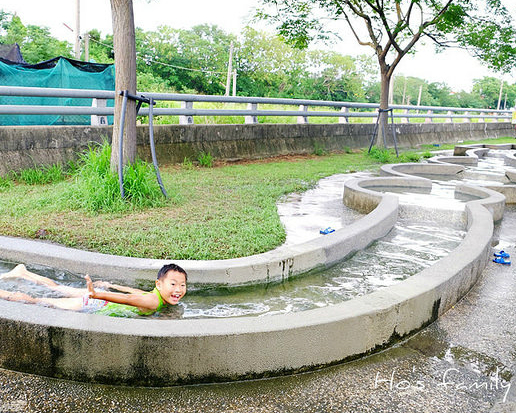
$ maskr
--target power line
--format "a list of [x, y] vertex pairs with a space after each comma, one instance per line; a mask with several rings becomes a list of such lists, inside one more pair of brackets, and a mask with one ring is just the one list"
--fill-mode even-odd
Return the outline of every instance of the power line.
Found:
[[[225, 72], [216, 71], [201, 69], [197, 69], [184, 67], [170, 64], [152, 59], [153, 58], [145, 58], [141, 56], [137, 53], [137, 58], [138, 58], [147, 62], [147, 61], [152, 63], [159, 64], [165, 66], [179, 69], [199, 72], [211, 74], [225, 74]], [[90, 40], [103, 46], [108, 48], [113, 49], [113, 46], [103, 43], [95, 39], [91, 38], [90, 39]]]

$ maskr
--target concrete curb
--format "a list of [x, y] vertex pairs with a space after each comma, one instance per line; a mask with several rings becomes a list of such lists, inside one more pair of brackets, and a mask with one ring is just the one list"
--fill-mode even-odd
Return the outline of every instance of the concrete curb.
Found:
[[[192, 260], [173, 260], [187, 271], [190, 284], [207, 284], [240, 285], [281, 280], [316, 269], [328, 267], [386, 235], [397, 222], [398, 200], [395, 196], [376, 193], [375, 197], [371, 198], [369, 214], [349, 225], [323, 237], [319, 237], [302, 244], [281, 247], [265, 253], [236, 259], [196, 261]], [[63, 269], [77, 273], [87, 273], [100, 276], [106, 280], [122, 282], [127, 285], [140, 285], [154, 281], [158, 270], [171, 260], [161, 260], [119, 256], [98, 253], [69, 248], [46, 242], [8, 237], [0, 237], [0, 258], [16, 262], [26, 262]]]
[[[432, 158], [428, 161], [441, 164], [447, 163], [458, 164], [467, 164], [476, 165], [479, 157], [487, 156], [486, 155], [490, 149], [509, 150], [516, 149], [516, 144], [477, 144], [473, 145], [459, 145], [454, 148], [454, 156], [440, 156]], [[501, 181], [499, 185], [482, 185], [482, 187], [498, 192], [504, 196], [507, 204], [512, 204], [516, 203], [516, 185], [507, 184]], [[516, 151], [508, 154], [503, 155], [505, 165], [512, 166], [516, 166]], [[511, 183], [516, 183], [516, 172], [512, 171], [506, 171], [505, 178]]]

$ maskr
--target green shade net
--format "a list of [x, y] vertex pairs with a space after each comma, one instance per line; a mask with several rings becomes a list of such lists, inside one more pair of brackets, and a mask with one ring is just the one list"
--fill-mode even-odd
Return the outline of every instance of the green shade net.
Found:
[[[114, 91], [115, 80], [114, 65], [90, 63], [60, 57], [34, 65], [22, 64], [15, 64], [0, 58], [0, 85], [9, 86], [82, 89], [105, 90]], [[91, 125], [91, 116], [87, 115], [0, 115], [0, 125]], [[77, 98], [34, 97], [18, 96], [0, 96], [0, 105], [71, 106], [92, 106], [92, 98]], [[112, 107], [114, 103], [112, 99], [108, 99], [106, 105]], [[113, 117], [108, 116], [108, 123], [112, 125]]]

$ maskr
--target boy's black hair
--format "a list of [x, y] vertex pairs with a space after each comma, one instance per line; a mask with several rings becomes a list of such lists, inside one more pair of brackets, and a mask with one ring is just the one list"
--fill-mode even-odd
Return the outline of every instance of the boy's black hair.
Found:
[[187, 274], [185, 270], [179, 266], [173, 263], [169, 264], [167, 264], [162, 267], [158, 272], [157, 277], [158, 280], [166, 276], [166, 274], [170, 271], [174, 271], [182, 274], [185, 276], [185, 280], [187, 280]]

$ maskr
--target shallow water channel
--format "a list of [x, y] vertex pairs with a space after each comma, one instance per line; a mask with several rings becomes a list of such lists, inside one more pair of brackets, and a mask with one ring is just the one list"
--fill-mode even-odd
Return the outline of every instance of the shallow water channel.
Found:
[[[252, 316], [267, 316], [275, 314], [302, 311], [339, 303], [397, 283], [419, 272], [450, 253], [461, 241], [465, 233], [461, 219], [455, 221], [435, 219], [439, 214], [409, 214], [399, 219], [396, 225], [387, 236], [330, 268], [313, 272], [281, 282], [253, 286], [192, 288], [177, 308], [156, 316], [166, 318], [214, 318]], [[340, 229], [362, 217], [359, 213], [344, 206], [342, 200], [344, 182], [349, 179], [372, 176], [368, 173], [336, 174], [322, 179], [315, 188], [301, 194], [291, 194], [278, 202], [278, 211], [287, 234], [286, 245], [301, 243], [322, 236], [319, 231], [326, 228]], [[479, 176], [486, 179], [486, 173], [494, 181], [501, 182], [504, 174], [503, 157], [495, 156], [480, 159], [476, 167], [468, 167], [463, 181], [433, 176], [431, 192], [393, 188], [375, 188], [380, 191], [396, 193], [402, 205], [457, 211], [463, 211], [465, 202], [476, 198], [454, 192], [456, 182], [477, 183]], [[0, 281], [0, 289], [22, 291], [34, 296], [57, 297], [56, 293], [27, 281], [7, 279]], [[80, 276], [63, 271], [27, 265], [30, 270], [49, 277], [61, 283], [77, 287], [84, 287], [84, 282]], [[7, 271], [15, 265], [0, 261], [0, 274]], [[459, 218], [460, 214], [451, 215]]]

